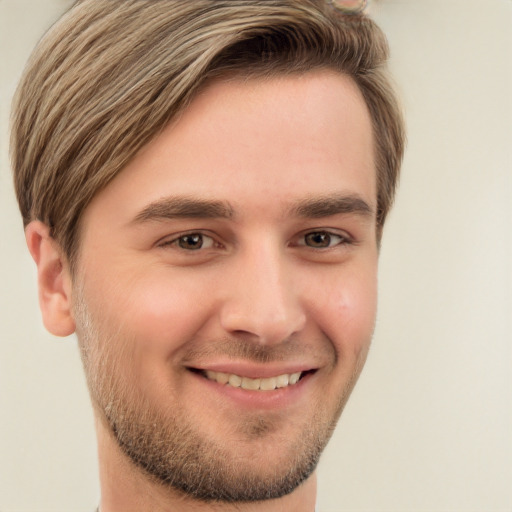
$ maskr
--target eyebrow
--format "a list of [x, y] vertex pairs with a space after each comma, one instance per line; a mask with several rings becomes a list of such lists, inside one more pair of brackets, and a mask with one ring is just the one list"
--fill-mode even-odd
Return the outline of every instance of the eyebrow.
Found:
[[[182, 218], [197, 218], [234, 219], [234, 210], [228, 202], [216, 200], [211, 200], [178, 196], [180, 197], [167, 197], [154, 201], [142, 209], [135, 217], [131, 223], [140, 224], [152, 221], [161, 221]], [[373, 208], [363, 199], [357, 195], [349, 195], [333, 194], [320, 197], [302, 199], [293, 204], [289, 210], [290, 215], [305, 218], [319, 218], [342, 214], [356, 214], [370, 219], [374, 214]]]
[[220, 218], [229, 219], [233, 218], [234, 214], [232, 207], [226, 202], [222, 201], [201, 199], [186, 197], [166, 197], [151, 203], [138, 213], [132, 222], [136, 224], [152, 221], [160, 221], [181, 218]]
[[354, 194], [347, 195], [335, 194], [297, 201], [291, 208], [291, 212], [297, 216], [307, 218], [319, 218], [342, 214], [355, 214], [363, 217], [370, 218], [374, 216], [375, 212], [368, 202], [359, 196]]

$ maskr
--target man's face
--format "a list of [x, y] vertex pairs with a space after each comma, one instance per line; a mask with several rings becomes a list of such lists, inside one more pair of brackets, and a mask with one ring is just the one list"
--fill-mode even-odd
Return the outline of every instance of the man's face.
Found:
[[177, 120], [140, 152], [121, 174], [95, 197], [83, 216], [79, 270], [74, 283], [75, 317], [94, 406], [110, 436], [147, 476], [204, 500], [249, 501], [286, 495], [311, 474], [362, 368], [372, 336], [376, 309], [377, 250], [375, 221], [376, 185], [371, 122], [361, 94], [349, 78], [324, 70], [301, 76], [216, 82], [209, 85]]

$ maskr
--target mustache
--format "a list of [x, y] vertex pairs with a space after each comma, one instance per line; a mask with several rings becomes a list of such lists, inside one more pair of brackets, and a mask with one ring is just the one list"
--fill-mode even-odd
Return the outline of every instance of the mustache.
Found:
[[240, 336], [220, 339], [213, 341], [194, 343], [185, 348], [181, 360], [185, 363], [196, 363], [200, 361], [208, 361], [218, 358], [259, 363], [283, 362], [301, 359], [320, 362], [331, 361], [336, 358], [334, 347], [328, 338], [324, 338], [321, 342], [316, 341], [312, 343], [293, 338], [285, 340], [277, 344], [265, 344], [247, 337]]

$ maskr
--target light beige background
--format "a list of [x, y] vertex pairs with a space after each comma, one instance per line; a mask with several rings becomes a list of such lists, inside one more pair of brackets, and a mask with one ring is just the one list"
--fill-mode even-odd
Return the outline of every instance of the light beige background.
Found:
[[[393, 55], [392, 67], [403, 96], [409, 128], [409, 144], [398, 201], [387, 226], [381, 258], [380, 307], [377, 330], [367, 366], [320, 466], [320, 507], [322, 512], [512, 512], [512, 335], [512, 0], [373, 0], [373, 13], [389, 37]], [[75, 339], [55, 339], [42, 328], [37, 304], [34, 267], [25, 249], [21, 223], [14, 199], [7, 155], [7, 129], [10, 98], [29, 51], [51, 21], [69, 3], [65, 0], [0, 0], [0, 145], [0, 512], [92, 512], [99, 497], [93, 424]]]

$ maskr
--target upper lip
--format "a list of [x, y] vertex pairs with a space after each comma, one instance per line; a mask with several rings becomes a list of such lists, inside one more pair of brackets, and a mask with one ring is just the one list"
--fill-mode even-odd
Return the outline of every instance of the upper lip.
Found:
[[188, 367], [193, 370], [206, 371], [211, 371], [229, 374], [233, 374], [242, 377], [246, 377], [254, 379], [261, 378], [268, 378], [275, 377], [286, 374], [290, 374], [316, 370], [317, 368], [311, 365], [298, 363], [281, 363], [255, 364], [239, 362], [225, 362], [221, 363], [212, 363], [201, 365]]

